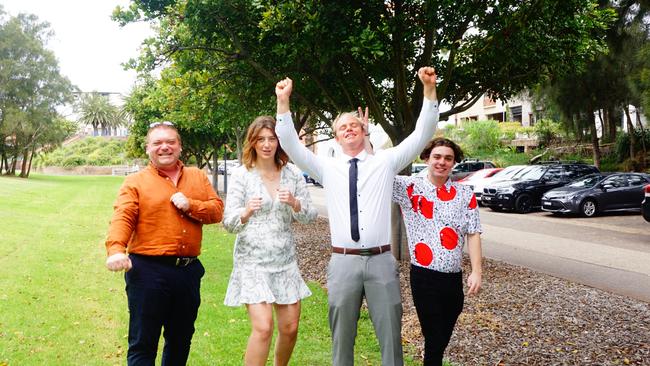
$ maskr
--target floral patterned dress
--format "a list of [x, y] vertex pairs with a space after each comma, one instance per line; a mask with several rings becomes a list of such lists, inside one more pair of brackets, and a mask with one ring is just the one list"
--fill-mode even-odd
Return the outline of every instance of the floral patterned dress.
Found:
[[[317, 217], [317, 210], [313, 207], [302, 173], [294, 166], [289, 164], [281, 169], [280, 187], [288, 188], [301, 203], [301, 211], [296, 213], [287, 205], [270, 196], [257, 169], [253, 168], [249, 171], [245, 166], [240, 166], [233, 171], [227, 195], [223, 223], [228, 232], [237, 233], [234, 250], [233, 267], [224, 302], [228, 306], [263, 303], [292, 304], [312, 294], [300, 274], [296, 259], [295, 246], [290, 226], [293, 217], [301, 223], [308, 223]], [[251, 216], [246, 224], [241, 224], [240, 215], [245, 209], [246, 203], [253, 197], [262, 197], [262, 208]]]

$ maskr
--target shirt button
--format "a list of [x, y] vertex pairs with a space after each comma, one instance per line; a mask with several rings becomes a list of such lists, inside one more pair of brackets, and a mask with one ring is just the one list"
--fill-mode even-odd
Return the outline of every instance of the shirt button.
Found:
[[186, 233], [186, 230], [183, 230], [183, 233]]

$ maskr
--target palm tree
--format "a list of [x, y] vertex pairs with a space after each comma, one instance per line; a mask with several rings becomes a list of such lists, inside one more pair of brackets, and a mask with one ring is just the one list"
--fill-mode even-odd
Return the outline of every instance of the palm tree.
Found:
[[123, 118], [120, 118], [120, 114], [118, 108], [110, 103], [109, 99], [106, 96], [96, 92], [83, 94], [77, 106], [77, 109], [80, 114], [78, 121], [84, 124], [93, 125], [93, 136], [97, 136], [100, 135], [100, 128], [104, 131], [103, 135], [110, 134], [110, 127], [116, 127], [122, 124]]

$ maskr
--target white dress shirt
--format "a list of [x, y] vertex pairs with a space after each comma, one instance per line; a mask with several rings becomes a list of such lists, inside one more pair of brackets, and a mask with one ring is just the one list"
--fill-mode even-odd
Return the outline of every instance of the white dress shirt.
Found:
[[354, 157], [343, 154], [335, 158], [316, 156], [301, 143], [295, 130], [290, 112], [277, 116], [276, 133], [283, 149], [297, 166], [321, 183], [325, 190], [332, 245], [351, 249], [370, 248], [389, 244], [391, 239], [391, 201], [394, 176], [410, 163], [423, 149], [428, 141], [433, 137], [438, 119], [438, 103], [424, 98], [421, 112], [413, 132], [396, 147], [379, 151], [374, 155], [370, 155], [364, 150], [357, 155], [358, 179], [357, 183], [359, 228], [360, 238], [358, 242], [351, 240], [348, 175], [349, 171], [349, 160]]

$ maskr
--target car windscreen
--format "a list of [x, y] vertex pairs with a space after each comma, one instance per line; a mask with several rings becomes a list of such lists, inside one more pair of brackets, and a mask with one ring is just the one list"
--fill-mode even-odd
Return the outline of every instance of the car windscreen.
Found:
[[598, 174], [592, 174], [574, 181], [567, 185], [568, 187], [577, 188], [590, 188], [596, 185], [602, 178], [602, 176]]
[[515, 174], [517, 173], [525, 167], [523, 166], [509, 166], [491, 176], [496, 180], [507, 179], [511, 177]]
[[512, 180], [536, 180], [540, 179], [548, 167], [546, 166], [530, 166], [527, 168], [525, 168], [513, 175]]

